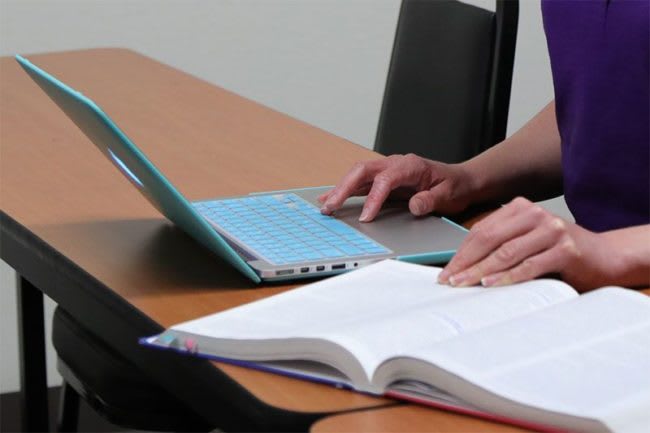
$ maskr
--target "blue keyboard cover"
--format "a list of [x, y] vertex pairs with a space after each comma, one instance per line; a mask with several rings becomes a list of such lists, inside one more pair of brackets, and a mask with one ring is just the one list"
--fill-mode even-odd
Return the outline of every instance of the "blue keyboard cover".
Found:
[[295, 194], [291, 193], [264, 195], [209, 201], [193, 202], [195, 209], [214, 224], [244, 245], [247, 250], [273, 264], [278, 265], [303, 262], [313, 262], [341, 258], [349, 258], [387, 254], [391, 251], [343, 222], [332, 217], [321, 214], [318, 208]]

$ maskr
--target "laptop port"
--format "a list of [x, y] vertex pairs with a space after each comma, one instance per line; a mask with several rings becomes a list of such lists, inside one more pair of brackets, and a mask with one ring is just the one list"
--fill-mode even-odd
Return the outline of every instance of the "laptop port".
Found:
[[332, 270], [336, 270], [345, 269], [346, 265], [343, 263], [344, 264], [340, 264], [332, 265]]
[[301, 273], [305, 273], [309, 272], [309, 269], [311, 268], [307, 267], [302, 267], [300, 270]]
[[316, 267], [316, 271], [322, 271], [326, 268], [325, 267], [324, 265], [320, 265]]
[[292, 269], [283, 269], [285, 270], [280, 270], [276, 271], [276, 276], [290, 275], [294, 273], [294, 270]]

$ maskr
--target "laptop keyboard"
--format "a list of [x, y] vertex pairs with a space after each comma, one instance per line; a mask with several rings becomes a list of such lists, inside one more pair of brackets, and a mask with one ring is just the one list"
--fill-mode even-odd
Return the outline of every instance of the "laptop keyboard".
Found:
[[279, 194], [255, 196], [192, 203], [196, 210], [256, 254], [271, 263], [279, 265], [283, 264], [329, 260], [339, 258], [352, 258], [356, 256], [380, 255], [392, 252], [345, 223], [332, 217], [321, 214], [318, 208], [300, 197], [292, 193]]

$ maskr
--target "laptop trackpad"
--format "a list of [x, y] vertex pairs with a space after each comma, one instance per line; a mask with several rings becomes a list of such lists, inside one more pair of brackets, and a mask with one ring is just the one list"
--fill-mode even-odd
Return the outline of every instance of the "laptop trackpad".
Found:
[[[360, 223], [358, 220], [365, 198], [359, 197], [353, 197], [346, 202], [342, 209], [336, 212], [335, 216], [394, 251], [399, 256], [441, 252], [445, 251], [456, 250], [466, 235], [466, 231], [451, 223], [441, 218], [433, 216], [415, 217], [408, 210], [406, 202], [386, 202], [377, 217], [372, 223]], [[292, 191], [315, 205], [321, 207], [316, 198], [330, 187]]]

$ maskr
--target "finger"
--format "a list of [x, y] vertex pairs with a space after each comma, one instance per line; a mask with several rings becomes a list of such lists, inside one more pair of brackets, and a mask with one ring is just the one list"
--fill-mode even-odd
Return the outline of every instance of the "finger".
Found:
[[340, 183], [331, 191], [321, 210], [324, 214], [330, 214], [341, 207], [343, 203], [353, 192], [371, 181], [384, 165], [384, 160], [376, 160], [356, 164], [344, 177]]
[[362, 210], [359, 221], [364, 222], [370, 222], [376, 217], [383, 204], [391, 193], [397, 186], [402, 185], [408, 174], [399, 167], [392, 167], [380, 173], [375, 177]]
[[575, 249], [575, 245], [571, 240], [562, 244], [528, 258], [514, 267], [506, 271], [484, 277], [480, 282], [486, 287], [493, 287], [513, 284], [533, 279], [542, 275], [555, 272], [559, 272], [569, 250]]
[[[370, 189], [370, 185], [364, 185], [350, 194], [350, 197], [355, 196], [366, 196]], [[326, 201], [329, 197], [333, 189], [329, 191], [328, 191], [317, 198], [318, 201], [322, 203]]]
[[465, 270], [450, 276], [449, 281], [452, 286], [469, 286], [478, 284], [486, 276], [495, 274], [509, 269], [522, 262], [526, 259], [543, 251], [552, 248], [561, 236], [562, 231], [560, 226], [552, 225], [549, 230], [547, 226], [537, 228], [521, 236], [512, 239], [504, 243], [482, 260]]
[[409, 199], [414, 195], [414, 191], [413, 187], [407, 187], [402, 186], [395, 188], [391, 193], [388, 199], [403, 200]]
[[436, 208], [436, 204], [439, 199], [439, 188], [434, 187], [428, 190], [419, 192], [412, 197], [409, 201], [409, 209], [412, 214], [417, 216], [421, 216], [432, 212]]
[[518, 197], [494, 211], [487, 217], [478, 222], [472, 226], [472, 230], [475, 232], [479, 231], [499, 223], [503, 219], [507, 218], [531, 207], [532, 203], [526, 199], [521, 197]]
[[450, 276], [465, 270], [484, 258], [499, 246], [512, 239], [522, 235], [535, 228], [543, 215], [537, 206], [531, 207], [529, 202], [521, 202], [513, 201], [495, 212], [474, 226], [462, 243], [457, 252], [439, 275], [439, 282], [448, 284]]
[[454, 198], [457, 196], [456, 188], [450, 180], [443, 178], [435, 178], [430, 180], [430, 185], [425, 189], [413, 195], [409, 203], [409, 209], [414, 215], [419, 216], [435, 212], [439, 214], [452, 214], [461, 211], [466, 208], [467, 204], [466, 200]]
[[330, 195], [334, 188], [331, 189], [322, 194], [317, 197], [317, 200], [321, 203], [325, 202]]

